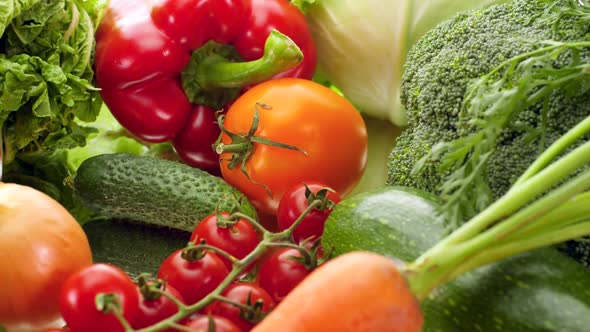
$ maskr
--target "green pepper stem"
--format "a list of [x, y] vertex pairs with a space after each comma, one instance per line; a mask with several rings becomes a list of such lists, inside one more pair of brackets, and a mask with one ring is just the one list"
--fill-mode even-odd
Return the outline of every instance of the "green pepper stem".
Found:
[[274, 29], [270, 34], [265, 43], [263, 56], [259, 59], [247, 62], [232, 62], [220, 56], [213, 55], [205, 59], [198, 65], [195, 77], [195, 82], [204, 90], [212, 90], [222, 88], [238, 88], [262, 82], [269, 79], [282, 72], [293, 68], [303, 61], [303, 54], [297, 45], [290, 38]]

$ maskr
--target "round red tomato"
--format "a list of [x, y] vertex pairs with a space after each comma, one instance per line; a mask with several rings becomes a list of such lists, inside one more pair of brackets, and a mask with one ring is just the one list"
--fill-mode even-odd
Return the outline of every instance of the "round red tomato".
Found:
[[296, 260], [302, 257], [301, 253], [298, 249], [292, 248], [282, 248], [276, 252], [262, 264], [258, 273], [258, 284], [269, 293], [277, 303], [279, 302], [308, 275], [314, 267], [315, 263], [310, 262], [311, 266], [306, 266], [301, 262]]
[[166, 258], [160, 266], [158, 273], [158, 277], [166, 282], [174, 288], [180, 293], [186, 304], [194, 304], [203, 298], [216, 288], [225, 278], [229, 272], [222, 260], [214, 253], [208, 251], [202, 257], [195, 259], [182, 257], [184, 249], [179, 249]]
[[139, 298], [135, 284], [123, 270], [110, 264], [97, 263], [78, 271], [67, 278], [62, 288], [60, 296], [60, 311], [69, 328], [75, 331], [94, 332], [102, 332], [106, 331], [113, 332], [124, 331], [124, 328], [113, 313], [105, 313], [99, 310], [96, 305], [96, 298], [102, 294], [111, 294], [115, 295], [123, 316], [128, 322], [133, 322], [137, 314]]
[[249, 306], [253, 309], [247, 311], [229, 303], [221, 301], [217, 301], [210, 305], [207, 309], [209, 313], [229, 319], [231, 321], [243, 331], [250, 331], [258, 321], [259, 321], [269, 312], [274, 308], [275, 302], [265, 290], [258, 286], [251, 283], [243, 282], [236, 282], [227, 287], [221, 295], [235, 303]]
[[212, 315], [206, 316], [199, 316], [196, 318], [189, 321], [183, 325], [195, 331], [210, 331], [209, 329], [212, 319], [212, 323], [214, 327], [213, 331], [218, 332], [242, 332], [242, 330], [229, 320], [223, 317]]
[[[222, 227], [218, 224], [219, 220], [217, 214], [213, 213], [200, 221], [193, 231], [190, 240], [196, 244], [204, 240], [209, 245], [216, 247], [225, 251], [236, 258], [241, 259], [245, 257], [254, 250], [260, 241], [257, 233], [253, 226], [247, 221], [243, 219], [239, 219], [230, 227]], [[224, 262], [229, 271], [232, 269], [232, 262], [227, 258], [219, 256]], [[227, 212], [220, 212], [221, 216], [227, 218], [230, 214]]]
[[[236, 145], [241, 139], [234, 140], [226, 133], [222, 134], [222, 145], [216, 148], [221, 153], [220, 164], [223, 178], [246, 195], [261, 212], [268, 214], [275, 214], [282, 195], [292, 186], [303, 181], [313, 179], [326, 184], [343, 196], [351, 192], [359, 181], [365, 169], [367, 160], [367, 130], [360, 114], [349, 101], [332, 90], [320, 84], [308, 80], [292, 78], [283, 78], [265, 82], [254, 87], [238, 98], [229, 109], [222, 125], [230, 132], [243, 136], [247, 136], [253, 124], [255, 110], [258, 110], [258, 124], [254, 132], [254, 136], [296, 147], [305, 152], [254, 142], [250, 154], [246, 152], [248, 144]], [[236, 158], [240, 155], [246, 158], [239, 162], [231, 162], [232, 157]], [[249, 177], [244, 174], [241, 169], [242, 162]]]
[[[137, 289], [139, 296], [139, 311], [132, 325], [133, 328], [138, 329], [150, 326], [177, 313], [178, 311], [178, 306], [170, 299], [167, 296], [154, 292], [142, 290], [139, 286]], [[177, 299], [181, 302], [183, 302], [182, 296], [180, 294], [176, 289], [169, 285], [165, 285], [163, 291]], [[177, 330], [171, 329], [166, 330], [166, 332], [172, 332]]]
[[[326, 184], [317, 182], [305, 181], [307, 182], [298, 184], [290, 188], [283, 196], [279, 204], [277, 215], [277, 222], [280, 230], [288, 229], [302, 214], [309, 205], [309, 198], [306, 194], [308, 188], [312, 196], [317, 196], [318, 192], [323, 189], [330, 189]], [[325, 222], [332, 210], [334, 205], [339, 203], [341, 199], [337, 193], [331, 190], [327, 190], [325, 195], [332, 205], [321, 209], [312, 209], [295, 229], [292, 234], [292, 238], [297, 244], [305, 240], [316, 240], [320, 238], [323, 233]], [[314, 197], [320, 200], [321, 197]]]

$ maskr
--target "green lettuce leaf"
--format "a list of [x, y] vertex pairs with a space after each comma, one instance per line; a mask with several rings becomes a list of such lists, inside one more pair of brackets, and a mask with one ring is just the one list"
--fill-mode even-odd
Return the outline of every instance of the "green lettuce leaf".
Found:
[[2, 0], [0, 3], [0, 35], [2, 35], [10, 22], [17, 16], [22, 12], [27, 10], [37, 3], [42, 0]]
[[93, 122], [99, 113], [102, 103], [97, 90], [93, 84], [94, 37], [95, 27], [105, 5], [104, 1], [59, 0], [53, 1], [22, 1], [7, 0], [0, 5], [0, 29], [3, 33], [0, 39], [0, 121], [4, 143], [4, 165], [9, 164], [20, 154], [43, 153], [84, 145], [87, 136], [97, 130], [80, 125], [77, 121]]

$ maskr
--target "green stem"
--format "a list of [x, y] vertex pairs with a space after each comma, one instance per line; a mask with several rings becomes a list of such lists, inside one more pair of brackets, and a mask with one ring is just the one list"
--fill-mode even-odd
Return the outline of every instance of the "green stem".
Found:
[[235, 301], [223, 296], [217, 296], [213, 298], [215, 299], [213, 300], [221, 301], [236, 307], [240, 309], [245, 311], [254, 312], [254, 311], [251, 306], [246, 305]]
[[[487, 209], [483, 211], [429, 250], [412, 263], [407, 265], [407, 278], [413, 292], [419, 300], [428, 295], [432, 290], [463, 272], [491, 262], [492, 258], [499, 259], [520, 253], [527, 250], [555, 243], [556, 240], [565, 240], [552, 233], [545, 233], [547, 228], [540, 227], [537, 232], [529, 232], [537, 222], [547, 223], [543, 216], [558, 208], [580, 193], [590, 188], [590, 170], [586, 170], [529, 205], [529, 202], [578, 169], [590, 163], [590, 142], [586, 142], [556, 162], [547, 167], [518, 186], [515, 190], [511, 190]], [[558, 233], [568, 235], [569, 239], [581, 236], [588, 233], [571, 233], [576, 230], [581, 232], [588, 229], [571, 223], [579, 220], [579, 215], [573, 213], [573, 219], [558, 219], [552, 221], [552, 230], [565, 226]], [[509, 245], [501, 247], [501, 243], [511, 237], [521, 237], [520, 246], [508, 241]], [[522, 237], [523, 231], [528, 231], [526, 237]], [[495, 254], [486, 256], [487, 250]]]
[[582, 222], [578, 222], [574, 224], [547, 232], [541, 233], [537, 236], [525, 238], [521, 240], [504, 241], [493, 246], [494, 247], [484, 251], [456, 267], [449, 276], [450, 279], [484, 265], [495, 262], [513, 255], [514, 252], [521, 253], [542, 247], [560, 243], [578, 237], [582, 234], [590, 234], [590, 220], [587, 219]]
[[192, 247], [191, 250], [198, 250], [205, 249], [209, 251], [213, 252], [227, 259], [233, 263], [234, 265], [239, 262], [239, 259], [238, 259], [224, 250], [221, 249], [217, 247], [206, 244], [197, 244]]
[[174, 322], [171, 322], [169, 326], [169, 327], [174, 329], [178, 331], [187, 332], [195, 332], [195, 330], [182, 325]]
[[322, 204], [322, 200], [315, 200], [310, 203], [307, 207], [291, 226], [283, 231], [278, 233], [270, 233], [270, 237], [273, 242], [277, 242], [278, 239], [285, 238], [289, 239], [295, 228], [299, 226], [304, 219], [306, 215], [308, 215], [311, 210], [317, 208]]
[[251, 148], [251, 144], [245, 143], [240, 143], [228, 144], [220, 143], [215, 146], [215, 150], [217, 154], [228, 153], [242, 153], [246, 151]]
[[239, 212], [235, 212], [229, 217], [237, 217], [243, 219], [247, 221], [255, 228], [263, 234], [268, 231], [257, 221], [249, 216]]
[[556, 184], [590, 162], [590, 142], [586, 142], [557, 161], [553, 163], [523, 183], [511, 190], [483, 211], [452, 233], [439, 243], [440, 246], [450, 243], [458, 243], [469, 239], [480, 233], [484, 230], [520, 208], [551, 188]]
[[270, 34], [265, 43], [263, 56], [259, 59], [247, 62], [232, 62], [220, 56], [211, 56], [207, 58], [198, 65], [195, 80], [198, 85], [205, 90], [223, 88], [238, 88], [262, 82], [269, 79], [282, 72], [293, 68], [299, 64], [303, 59], [303, 55], [301, 51], [295, 43], [290, 38], [274, 29]]
[[127, 331], [132, 331], [133, 329], [129, 322], [127, 320], [123, 315], [122, 311], [120, 307], [116, 307], [118, 308], [114, 308], [111, 312], [117, 319], [120, 323], [126, 332]]
[[577, 195], [565, 203], [548, 212], [548, 213], [538, 218], [534, 223], [527, 225], [520, 230], [516, 236], [510, 236], [506, 239], [513, 239], [517, 240], [521, 237], [525, 237], [536, 232], [540, 233], [549, 232], [556, 230], [571, 223], [575, 223], [585, 219], [590, 215], [590, 192], [584, 192], [584, 193]]

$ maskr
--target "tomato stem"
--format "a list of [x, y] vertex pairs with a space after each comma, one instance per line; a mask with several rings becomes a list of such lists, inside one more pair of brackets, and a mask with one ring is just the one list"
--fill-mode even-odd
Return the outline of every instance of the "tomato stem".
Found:
[[231, 217], [233, 217], [243, 219], [250, 223], [253, 226], [260, 232], [262, 233], [266, 232], [266, 229], [257, 221], [253, 218], [249, 216], [239, 212], [234, 212]]
[[290, 242], [292, 233], [297, 226], [303, 221], [305, 216], [312, 210], [322, 205], [322, 199], [316, 199], [308, 205], [308, 206], [291, 226], [283, 231], [275, 233], [267, 230], [255, 219], [244, 215], [239, 212], [233, 212], [231, 216], [240, 216], [250, 223], [263, 234], [263, 240], [247, 256], [239, 260], [220, 249], [204, 244], [196, 244], [190, 243], [187, 249], [201, 251], [210, 250], [221, 254], [230, 259], [234, 263], [232, 269], [224, 280], [210, 293], [207, 296], [196, 303], [189, 305], [184, 304], [170, 294], [159, 289], [154, 290], [173, 301], [179, 308], [177, 313], [159, 322], [147, 327], [137, 330], [135, 330], [126, 324], [125, 332], [152, 332], [161, 331], [172, 327], [179, 329], [177, 322], [202, 309], [216, 300], [225, 299], [221, 294], [227, 287], [239, 277], [242, 273], [271, 248], [278, 246], [287, 247], [294, 247], [302, 251], [302, 247]]
[[219, 255], [220, 255], [229, 260], [234, 264], [235, 264], [239, 263], [239, 259], [238, 259], [234, 256], [223, 250], [214, 246], [213, 246], [203, 243], [199, 244], [196, 244], [194, 248], [198, 250], [206, 250], [214, 252]]
[[231, 144], [225, 144], [220, 141], [214, 146], [216, 152], [220, 155], [227, 153], [231, 153], [231, 158], [227, 159], [220, 159], [228, 163], [228, 169], [233, 169], [239, 165], [241, 171], [249, 181], [264, 188], [269, 196], [272, 197], [272, 193], [268, 187], [264, 184], [256, 181], [252, 179], [246, 168], [246, 164], [252, 155], [255, 148], [255, 143], [291, 150], [298, 151], [306, 155], [305, 151], [295, 146], [275, 141], [259, 136], [255, 136], [259, 123], [259, 108], [266, 110], [271, 110], [272, 106], [257, 101], [254, 106], [254, 113], [251, 125], [247, 134], [240, 134], [229, 131], [224, 125], [224, 115], [218, 116], [218, 124], [222, 133], [228, 136], [231, 140]]
[[[122, 311], [120, 302], [118, 296], [115, 294], [110, 293], [108, 294], [102, 293], [97, 295], [96, 300], [98, 309], [98, 302], [103, 301], [105, 307], [102, 311], [105, 313], [112, 313], [117, 319], [125, 330], [126, 331], [132, 331], [133, 329], [130, 324], [125, 318]], [[103, 300], [100, 300], [101, 296], [103, 297]]]

